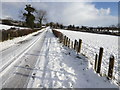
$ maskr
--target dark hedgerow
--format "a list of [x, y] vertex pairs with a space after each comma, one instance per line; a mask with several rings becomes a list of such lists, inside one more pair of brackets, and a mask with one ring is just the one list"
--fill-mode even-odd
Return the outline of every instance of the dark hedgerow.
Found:
[[57, 37], [59, 37], [63, 34], [61, 32], [54, 30], [52, 30], [53, 34]]
[[33, 29], [35, 30], [31, 29], [14, 29], [10, 28], [12, 29], [6, 30], [2, 29], [4, 30], [0, 30], [0, 32], [2, 35], [1, 36], [1, 40], [0, 41], [4, 41], [10, 39], [14, 39], [12, 38], [24, 36], [30, 34], [30, 33], [38, 31], [38, 30]]

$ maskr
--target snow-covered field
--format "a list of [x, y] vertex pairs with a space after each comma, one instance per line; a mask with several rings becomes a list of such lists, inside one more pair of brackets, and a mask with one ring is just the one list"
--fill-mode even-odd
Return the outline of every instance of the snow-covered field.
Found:
[[90, 61], [93, 65], [94, 67], [95, 55], [96, 53], [99, 54], [99, 48], [102, 47], [104, 48], [103, 58], [102, 63], [102, 67], [101, 71], [102, 75], [106, 75], [108, 74], [109, 58], [111, 54], [115, 56], [115, 62], [114, 73], [113, 73], [115, 78], [114, 79], [113, 81], [116, 82], [118, 82], [118, 68], [120, 65], [118, 57], [118, 38], [119, 38], [118, 36], [114, 36], [108, 35], [97, 34], [82, 32], [71, 31], [59, 29], [55, 29], [61, 32], [65, 35], [68, 36], [73, 42], [76, 38], [76, 40], [82, 39], [82, 49], [81, 53], [85, 54], [89, 59]]
[[0, 30], [4, 30], [2, 29], [6, 30], [11, 28], [15, 28], [24, 29], [29, 29], [24, 27], [19, 27], [6, 25], [0, 24]]

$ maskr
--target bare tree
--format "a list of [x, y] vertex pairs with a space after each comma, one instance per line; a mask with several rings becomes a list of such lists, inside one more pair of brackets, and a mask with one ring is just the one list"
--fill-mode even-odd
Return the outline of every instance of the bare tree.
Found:
[[25, 18], [25, 16], [23, 16], [24, 11], [23, 10], [19, 10], [18, 17], [19, 18], [22, 20], [26, 19]]
[[47, 17], [45, 16], [47, 16], [47, 12], [43, 10], [37, 10], [36, 13], [36, 20], [39, 22], [40, 26], [41, 27], [42, 27], [42, 23], [43, 21], [47, 21]]

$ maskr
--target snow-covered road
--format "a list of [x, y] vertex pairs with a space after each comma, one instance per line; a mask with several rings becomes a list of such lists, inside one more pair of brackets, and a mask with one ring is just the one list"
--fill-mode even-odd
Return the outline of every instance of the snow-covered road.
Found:
[[[41, 30], [43, 31], [39, 31], [32, 35], [31, 37], [17, 43], [6, 49], [2, 51], [1, 50], [2, 56], [0, 59], [2, 59], [2, 68], [0, 70], [1, 70], [0, 74], [0, 78], [2, 78], [2, 86], [4, 87], [8, 87], [12, 88], [16, 87], [23, 88], [26, 84], [27, 82], [25, 81], [29, 78], [28, 77], [24, 78], [20, 76], [20, 78], [17, 72], [22, 73], [27, 73], [29, 75], [31, 71], [31, 70], [27, 69], [35, 66], [33, 65], [36, 63], [38, 56], [39, 53], [41, 49], [40, 49], [42, 46], [46, 32], [46, 30]], [[21, 81], [22, 80], [24, 81]]]

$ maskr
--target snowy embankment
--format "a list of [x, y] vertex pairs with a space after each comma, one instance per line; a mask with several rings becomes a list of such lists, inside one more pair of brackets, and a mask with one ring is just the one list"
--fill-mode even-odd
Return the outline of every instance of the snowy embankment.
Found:
[[81, 53], [85, 54], [90, 60], [91, 63], [94, 67], [95, 55], [95, 54], [99, 54], [99, 48], [102, 47], [104, 48], [103, 54], [102, 67], [101, 72], [103, 76], [106, 76], [108, 73], [109, 62], [109, 58], [111, 54], [115, 56], [115, 64], [113, 76], [114, 76], [114, 80], [112, 80], [116, 83], [119, 83], [118, 79], [118, 75], [119, 73], [118, 68], [120, 65], [118, 57], [118, 38], [119, 38], [118, 36], [114, 36], [108, 35], [97, 34], [82, 32], [72, 31], [59, 29], [55, 29], [61, 32], [68, 37], [73, 41], [76, 39], [77, 40], [82, 39], [82, 49]]
[[88, 59], [81, 55], [77, 55], [74, 50], [71, 50], [66, 47], [62, 46], [58, 41], [57, 39], [53, 34], [51, 30], [52, 29], [48, 29], [48, 31], [45, 39], [37, 62], [32, 75], [30, 78], [28, 85], [28, 88], [116, 88], [116, 87], [111, 81], [107, 80], [108, 79], [104, 77], [100, 77], [96, 74], [95, 74], [93, 70], [89, 68], [89, 64]]
[[16, 28], [23, 29], [27, 29], [29, 28], [22, 27], [12, 26], [0, 24], [0, 30], [4, 30], [2, 29], [7, 30], [11, 28]]

